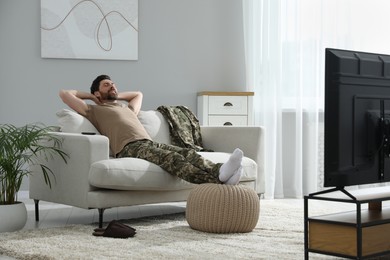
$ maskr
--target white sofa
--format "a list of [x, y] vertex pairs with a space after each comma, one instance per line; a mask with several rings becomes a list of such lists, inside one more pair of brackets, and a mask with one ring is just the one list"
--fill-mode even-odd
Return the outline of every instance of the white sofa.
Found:
[[[69, 159], [66, 164], [60, 159], [53, 158], [47, 164], [53, 171], [55, 176], [52, 180], [52, 188], [45, 184], [41, 174], [35, 172], [38, 168], [32, 167], [33, 172], [29, 179], [29, 197], [35, 200], [36, 220], [39, 220], [39, 200], [69, 205], [86, 209], [99, 209], [99, 226], [102, 226], [104, 209], [115, 207], [168, 202], [186, 201], [188, 194], [195, 184], [189, 183], [169, 174], [156, 165], [140, 159], [132, 158], [114, 158], [110, 157], [108, 138], [100, 134], [87, 119], [72, 111], [64, 109], [57, 113], [61, 132], [55, 133], [63, 138], [63, 150], [69, 154]], [[245, 172], [240, 181], [241, 185], [250, 185], [259, 194], [264, 193], [264, 129], [260, 127], [207, 127], [201, 126], [201, 130], [204, 147], [216, 152], [199, 152], [205, 157], [214, 162], [226, 162], [234, 148], [239, 147], [244, 151], [243, 167]], [[141, 111], [139, 117], [151, 137], [158, 142], [170, 143], [168, 124], [158, 111]], [[82, 132], [95, 133], [94, 135], [88, 134], [81, 134]]]

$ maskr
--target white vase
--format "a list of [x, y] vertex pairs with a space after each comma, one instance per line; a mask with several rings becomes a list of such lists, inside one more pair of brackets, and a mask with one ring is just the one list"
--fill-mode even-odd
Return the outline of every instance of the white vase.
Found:
[[21, 202], [17, 202], [16, 204], [6, 205], [0, 205], [0, 232], [9, 232], [16, 231], [22, 229], [25, 225], [27, 221], [27, 212], [25, 204]]

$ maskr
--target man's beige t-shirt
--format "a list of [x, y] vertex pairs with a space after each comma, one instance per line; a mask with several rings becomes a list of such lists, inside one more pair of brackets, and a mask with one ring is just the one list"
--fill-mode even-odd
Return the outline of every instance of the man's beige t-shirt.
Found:
[[127, 144], [134, 141], [146, 139], [152, 140], [141, 123], [138, 119], [137, 116], [129, 107], [122, 103], [118, 102], [113, 102], [111, 103], [106, 103], [102, 105], [88, 105], [89, 109], [87, 112], [86, 117], [98, 130], [103, 135], [107, 136], [109, 140], [111, 150], [114, 155], [118, 154]]

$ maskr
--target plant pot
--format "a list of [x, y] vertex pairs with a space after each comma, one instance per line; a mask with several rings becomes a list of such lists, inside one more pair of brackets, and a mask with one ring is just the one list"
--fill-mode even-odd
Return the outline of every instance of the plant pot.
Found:
[[22, 229], [25, 225], [27, 221], [27, 212], [25, 204], [21, 202], [16, 202], [18, 203], [7, 205], [0, 205], [0, 232], [9, 232], [16, 231]]

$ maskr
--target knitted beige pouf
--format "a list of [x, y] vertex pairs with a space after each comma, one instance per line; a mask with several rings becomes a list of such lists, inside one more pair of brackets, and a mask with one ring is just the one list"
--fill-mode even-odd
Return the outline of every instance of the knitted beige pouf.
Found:
[[241, 185], [204, 184], [200, 184], [191, 191], [187, 200], [186, 213], [186, 219], [191, 228], [201, 231], [213, 233], [232, 233], [249, 232], [253, 230], [258, 221], [260, 209], [260, 203], [259, 198], [255, 191], [249, 187]]

